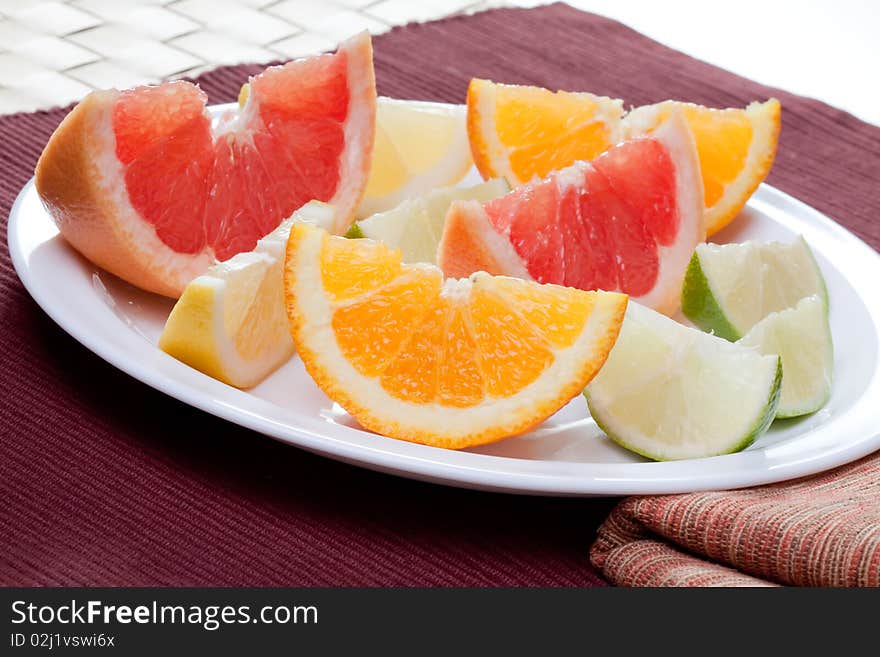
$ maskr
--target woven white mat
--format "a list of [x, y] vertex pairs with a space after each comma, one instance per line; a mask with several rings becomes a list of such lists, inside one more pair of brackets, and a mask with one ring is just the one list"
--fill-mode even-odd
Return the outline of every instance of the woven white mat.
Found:
[[377, 35], [399, 24], [434, 19], [460, 12], [469, 12], [500, 4], [536, 4], [527, 2], [513, 3], [483, 2], [469, 0], [201, 0], [0, 0], [0, 114], [66, 105], [99, 88], [123, 88], [185, 76], [191, 76], [220, 65], [294, 58], [332, 49], [341, 40], [364, 28]]

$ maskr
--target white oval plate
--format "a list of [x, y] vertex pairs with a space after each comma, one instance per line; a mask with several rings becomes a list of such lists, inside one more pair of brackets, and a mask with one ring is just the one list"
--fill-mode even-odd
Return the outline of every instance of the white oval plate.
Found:
[[31, 181], [24, 187], [12, 209], [7, 232], [13, 264], [28, 291], [49, 316], [83, 345], [126, 373], [186, 403], [240, 425], [314, 452], [372, 469], [445, 484], [516, 493], [589, 496], [672, 493], [751, 486], [800, 477], [847, 463], [880, 448], [880, 256], [862, 241], [814, 209], [769, 186], [762, 185], [737, 220], [713, 239], [719, 242], [753, 239], [790, 241], [802, 233], [814, 251], [826, 280], [831, 300], [830, 315], [835, 347], [833, 396], [822, 410], [805, 418], [777, 422], [748, 449], [740, 453], [704, 459], [654, 463], [621, 449], [603, 435], [591, 418], [581, 395], [531, 433], [479, 448], [456, 452], [399, 441], [367, 432], [317, 388], [296, 357], [254, 389], [241, 392], [180, 363], [157, 348], [158, 339], [173, 302], [139, 290], [94, 267], [65, 243], [43, 207]]

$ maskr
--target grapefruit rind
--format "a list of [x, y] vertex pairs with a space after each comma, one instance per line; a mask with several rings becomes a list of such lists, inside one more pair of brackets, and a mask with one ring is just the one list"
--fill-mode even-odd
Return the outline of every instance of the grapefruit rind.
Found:
[[[742, 451], [767, 430], [775, 417], [780, 398], [783, 375], [781, 359], [775, 355], [766, 355], [685, 326], [632, 302], [615, 346], [602, 369], [584, 392], [592, 418], [608, 437], [623, 448], [655, 461], [707, 458]], [[618, 399], [628, 400], [629, 404], [620, 403], [612, 410]], [[683, 436], [672, 436], [669, 432], [682, 432]], [[655, 341], [663, 347], [653, 350]]]
[[[458, 449], [491, 442], [529, 430], [544, 420], [579, 393], [600, 368], [613, 344], [626, 307], [627, 296], [613, 293], [582, 293], [594, 295], [592, 312], [582, 332], [569, 348], [555, 352], [553, 363], [535, 380], [510, 397], [488, 399], [471, 407], [452, 407], [436, 403], [418, 404], [390, 395], [376, 380], [361, 373], [343, 356], [331, 323], [333, 309], [324, 288], [319, 257], [327, 233], [309, 226], [297, 225], [291, 230], [285, 265], [285, 297], [292, 338], [306, 369], [321, 389], [367, 429], [389, 437], [445, 448]], [[443, 285], [443, 292], [452, 298], [480, 288], [491, 288], [492, 277], [483, 272], [464, 280], [449, 279]], [[428, 264], [403, 265], [412, 271], [418, 269], [441, 276], [439, 270]]]
[[343, 234], [355, 219], [355, 212], [364, 197], [368, 180], [375, 137], [376, 91], [372, 44], [369, 32], [363, 31], [340, 44], [339, 50], [347, 53], [347, 66], [349, 89], [349, 104], [345, 129], [345, 148], [340, 175], [341, 184], [332, 198], [326, 201], [336, 209], [336, 219], [333, 228], [334, 234]]
[[668, 315], [674, 313], [680, 305], [681, 286], [693, 249], [706, 238], [705, 210], [703, 203], [703, 186], [693, 136], [682, 116], [675, 111], [652, 135], [667, 148], [675, 167], [676, 194], [679, 216], [679, 230], [674, 243], [668, 246], [658, 245], [659, 268], [654, 288], [646, 294], [632, 298], [636, 302]]
[[437, 264], [448, 278], [465, 278], [475, 272], [483, 271], [493, 275], [504, 275], [529, 280], [533, 280], [526, 266], [508, 239], [494, 229], [481, 203], [474, 201], [459, 201], [452, 203], [446, 217], [443, 234], [438, 245]]
[[152, 226], [140, 218], [129, 201], [123, 180], [122, 165], [115, 156], [116, 141], [112, 125], [113, 107], [121, 92], [111, 90], [91, 92], [63, 119], [39, 158], [35, 172], [35, 183], [42, 201], [65, 239], [92, 263], [123, 278], [137, 287], [171, 297], [178, 296], [186, 283], [209, 267], [213, 260], [207, 252], [195, 255], [177, 253], [163, 243]]

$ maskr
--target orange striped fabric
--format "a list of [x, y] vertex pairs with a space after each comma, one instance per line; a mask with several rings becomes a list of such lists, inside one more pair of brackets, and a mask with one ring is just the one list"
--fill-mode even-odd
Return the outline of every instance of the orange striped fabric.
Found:
[[813, 586], [880, 586], [880, 452], [856, 462], [815, 477], [742, 490], [628, 498], [619, 504], [600, 528], [590, 554], [592, 563], [609, 581], [622, 586], [707, 586], [730, 587], [771, 586], [775, 584]]

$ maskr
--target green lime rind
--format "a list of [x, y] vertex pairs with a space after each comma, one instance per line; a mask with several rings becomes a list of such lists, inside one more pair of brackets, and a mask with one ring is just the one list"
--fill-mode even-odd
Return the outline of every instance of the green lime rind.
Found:
[[365, 237], [358, 223], [354, 222], [345, 234], [344, 237], [351, 239], [359, 239]]
[[686, 272], [681, 294], [682, 311], [684, 315], [703, 331], [710, 332], [729, 341], [733, 342], [743, 337], [738, 330], [732, 325], [719, 305], [701, 266], [699, 255], [695, 250], [690, 261]]
[[[783, 373], [781, 358], [777, 357], [777, 363], [776, 374], [772, 383], [767, 404], [763, 407], [762, 412], [745, 435], [737, 439], [731, 446], [701, 454], [695, 454], [689, 458], [705, 458], [736, 453], [743, 450], [753, 444], [757, 438], [766, 432], [775, 418], [781, 394]], [[627, 450], [654, 461], [661, 462], [681, 459], [669, 459], [657, 456], [642, 448], [637, 448], [627, 443], [625, 439], [609, 429], [607, 425], [601, 418], [601, 414], [595, 409], [591, 401], [588, 387], [583, 393], [592, 417], [600, 429], [615, 443]]]
[[829, 388], [825, 395], [818, 399], [816, 403], [801, 407], [791, 409], [787, 412], [781, 411], [777, 411], [776, 418], [781, 420], [801, 417], [814, 413], [824, 407], [831, 397], [831, 391]]
[[[711, 332], [730, 341], [735, 341], [743, 337], [761, 317], [757, 317], [747, 325], [733, 323], [736, 316], [729, 307], [725, 313], [727, 301], [713, 286], [707, 273], [710, 262], [702, 258], [717, 257], [710, 252], [701, 253], [699, 246], [690, 260], [682, 288], [682, 313], [705, 332]], [[827, 312], [830, 306], [827, 285], [812, 249], [802, 236], [798, 236], [794, 243], [786, 246], [771, 242], [766, 244], [743, 243], [735, 246], [745, 249], [757, 248], [759, 260], [765, 260], [771, 252], [764, 249], [782, 249], [784, 258], [791, 259], [795, 268], [801, 257], [806, 258], [815, 276], [802, 271], [798, 276], [798, 281], [802, 283], [815, 281], [815, 286], [810, 285], [808, 290], [803, 285], [791, 288], [792, 294], [784, 306], [765, 308], [765, 315], [771, 311], [779, 311], [795, 305], [802, 297], [815, 294], [822, 298]], [[778, 251], [771, 251], [776, 254], [776, 267], [780, 266]], [[793, 276], [795, 269], [783, 275]], [[760, 304], [760, 299], [756, 298], [755, 302]]]
[[770, 400], [765, 409], [764, 415], [754, 424], [752, 429], [739, 447], [732, 450], [729, 453], [740, 451], [750, 445], [760, 436], [767, 431], [773, 421], [777, 416], [777, 410], [781, 398], [783, 374], [782, 363], [781, 357], [777, 356], [777, 372], [771, 390]]
[[655, 457], [644, 451], [628, 444], [615, 433], [611, 431], [605, 423], [601, 419], [599, 413], [595, 411], [590, 396], [588, 387], [583, 392], [590, 413], [597, 426], [614, 442], [625, 449], [649, 459], [657, 461], [661, 461], [665, 459]]

